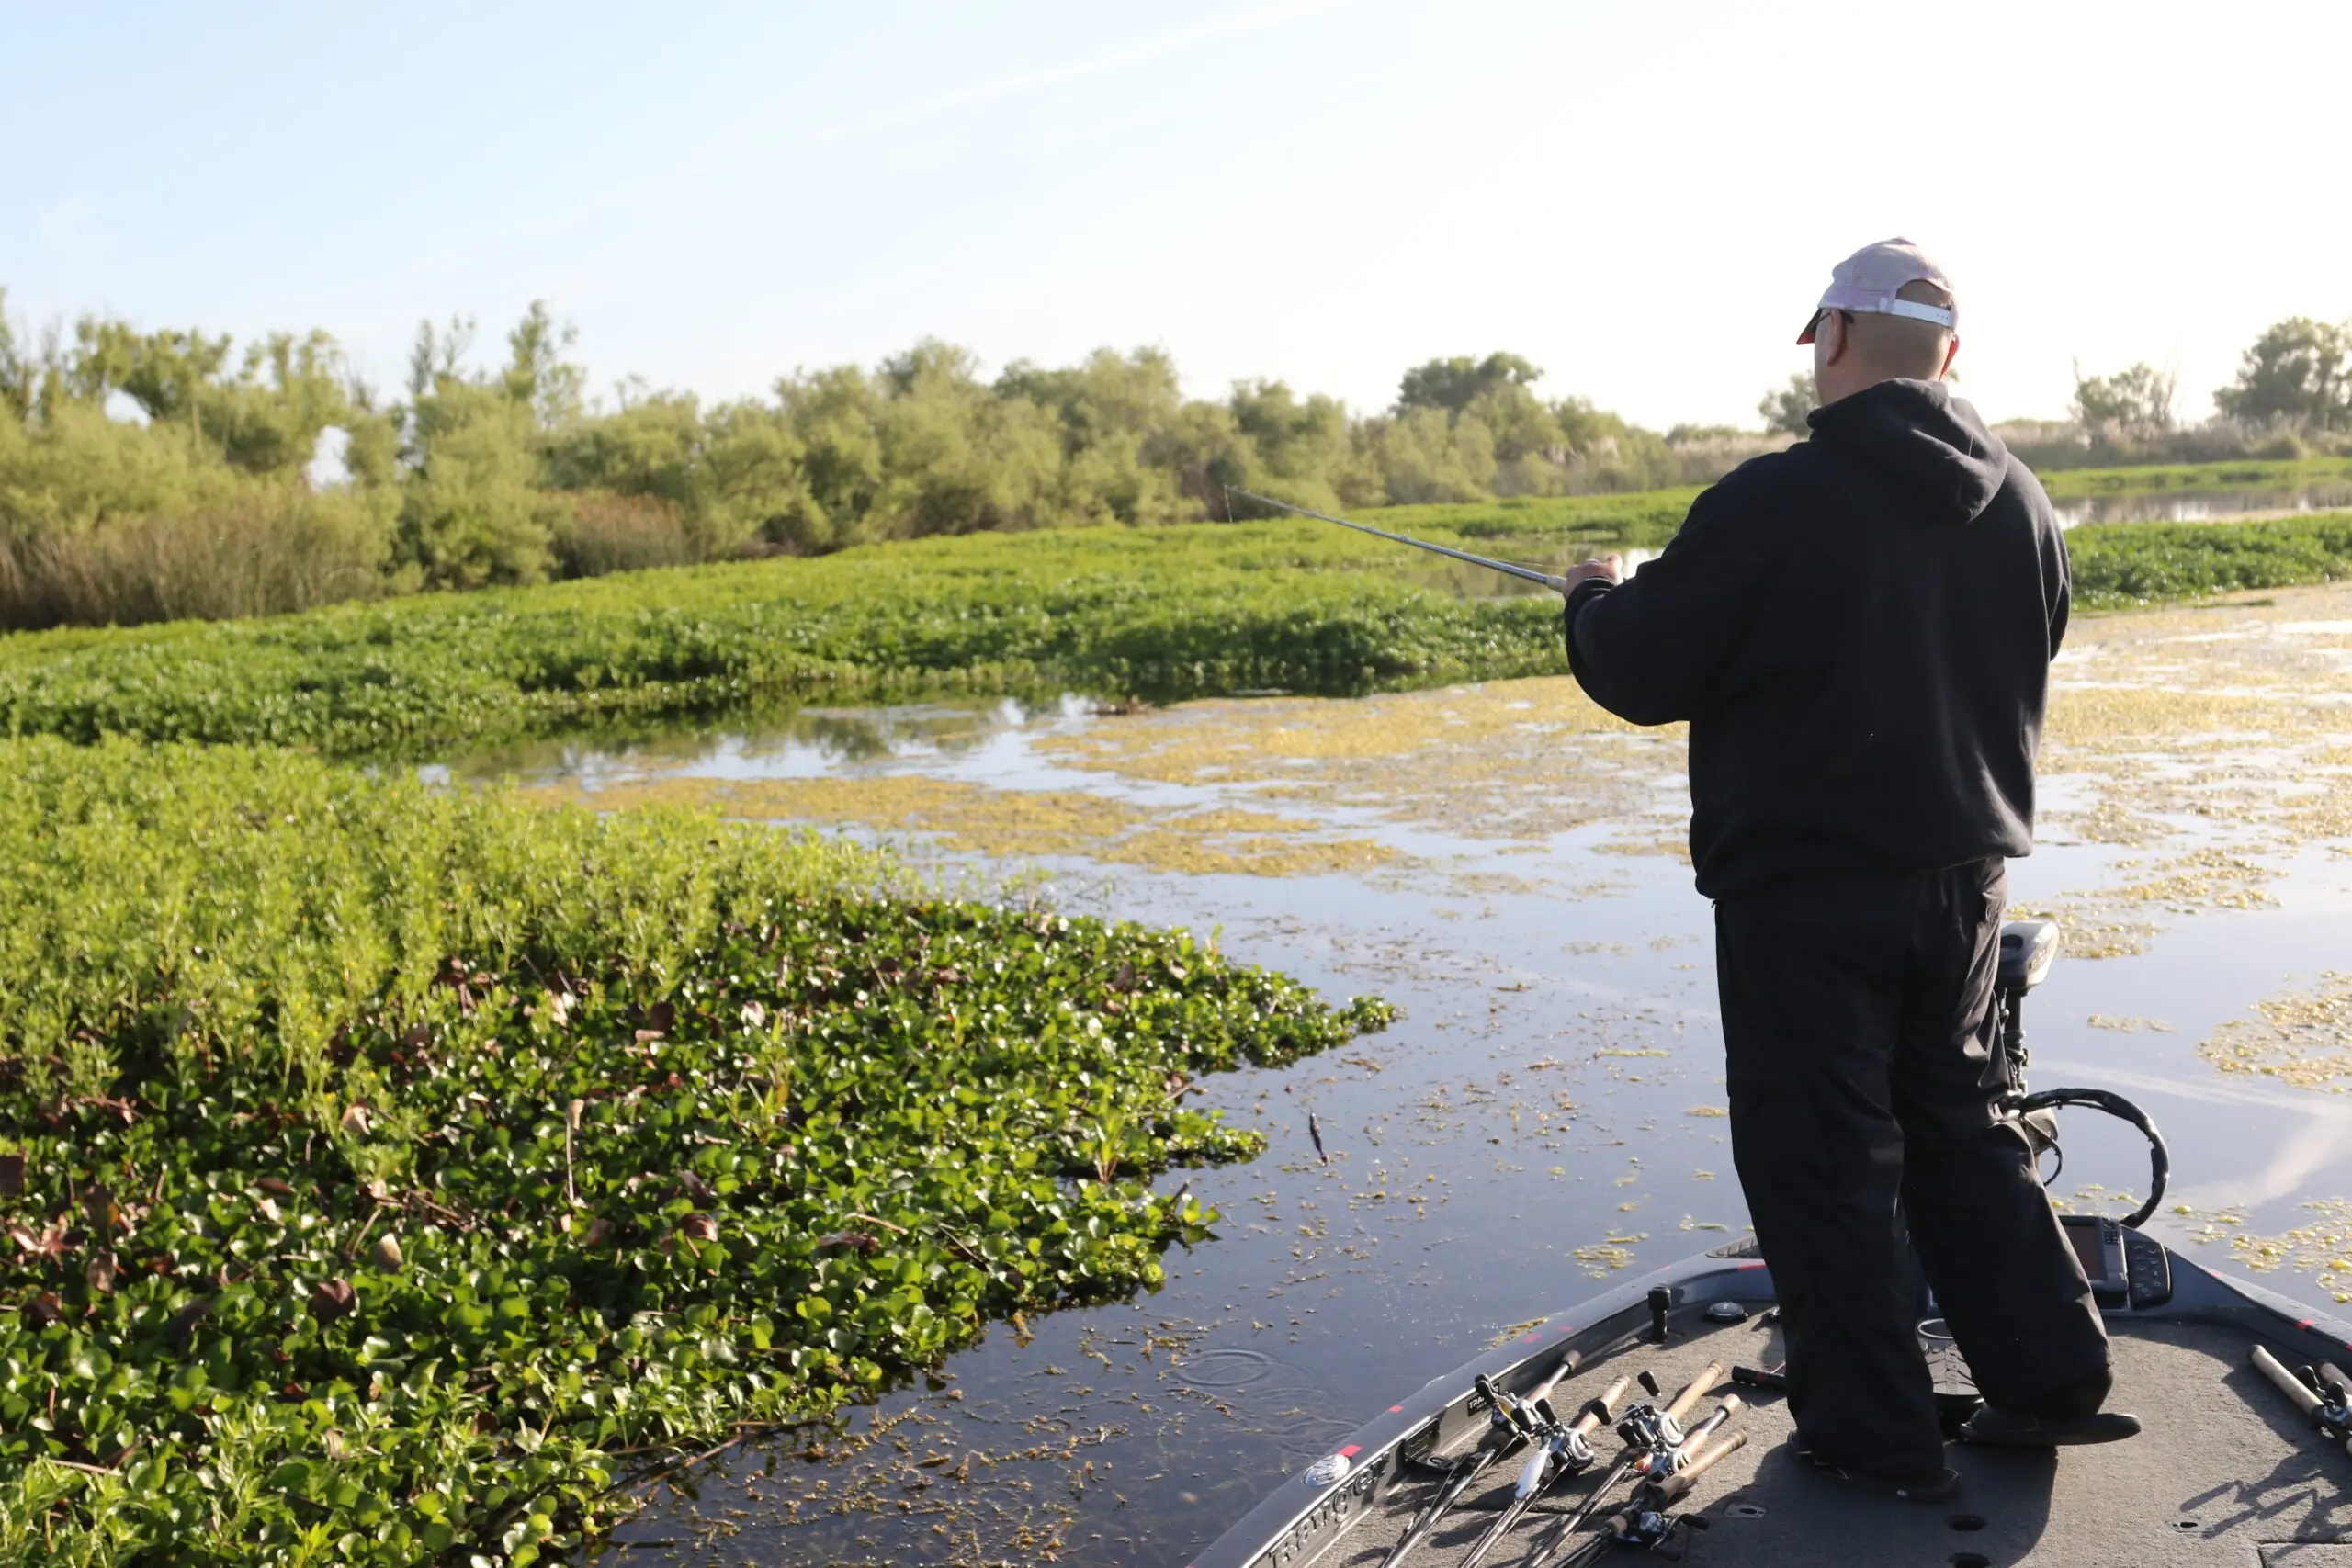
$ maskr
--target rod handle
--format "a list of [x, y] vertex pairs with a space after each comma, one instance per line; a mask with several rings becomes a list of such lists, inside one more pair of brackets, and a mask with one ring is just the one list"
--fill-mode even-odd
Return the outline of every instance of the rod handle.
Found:
[[1743, 1402], [1735, 1394], [1729, 1396], [1703, 1419], [1685, 1430], [1682, 1448], [1683, 1462], [1687, 1463], [1688, 1456], [1701, 1450], [1709, 1438], [1727, 1423], [1743, 1406]]
[[1719, 1442], [1710, 1446], [1663, 1483], [1660, 1490], [1663, 1503], [1671, 1504], [1688, 1494], [1700, 1477], [1718, 1461], [1744, 1447], [1748, 1439], [1749, 1433], [1742, 1431], [1731, 1434]]
[[1720, 1427], [1745, 1407], [1744, 1402], [1738, 1394], [1733, 1393], [1725, 1396], [1716, 1408], [1692, 1431], [1692, 1437], [1703, 1437]]
[[2251, 1348], [2250, 1363], [2294, 1403], [2301, 1414], [2310, 1417], [2321, 1404], [2318, 1396], [2261, 1345], [2257, 1344]]
[[[1612, 1411], [1628, 1388], [1631, 1379], [1622, 1376], [1606, 1388], [1598, 1399], [1598, 1404]], [[1572, 1430], [1588, 1436], [1596, 1429], [1603, 1418], [1597, 1410], [1589, 1409], [1572, 1424]]]
[[1679, 1422], [1724, 1375], [1724, 1366], [1720, 1362], [1711, 1362], [1702, 1371], [1679, 1393], [1666, 1409], [1666, 1414]]
[[1574, 1373], [1581, 1364], [1582, 1358], [1580, 1352], [1571, 1349], [1563, 1358], [1555, 1369], [1529, 1397], [1529, 1402], [1548, 1398], [1561, 1382]]

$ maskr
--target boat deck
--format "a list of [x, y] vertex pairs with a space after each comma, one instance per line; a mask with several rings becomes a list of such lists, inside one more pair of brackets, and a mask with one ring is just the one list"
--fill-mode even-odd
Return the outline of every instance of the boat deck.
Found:
[[[1959, 1498], [1930, 1506], [1870, 1495], [1800, 1466], [1785, 1448], [1793, 1427], [1778, 1393], [1722, 1386], [1750, 1401], [1731, 1425], [1749, 1440], [1702, 1477], [1690, 1502], [1713, 1528], [1677, 1536], [1690, 1568], [1822, 1568], [1826, 1563], [1977, 1568], [2031, 1562], [2092, 1568], [2229, 1563], [2240, 1568], [2352, 1568], [2352, 1456], [2328, 1447], [2247, 1364], [2245, 1334], [2196, 1324], [2112, 1323], [2117, 1389], [2108, 1407], [2139, 1415], [2145, 1429], [2129, 1442], [2040, 1453], [1951, 1446], [1947, 1454], [1966, 1483]], [[1712, 1361], [1770, 1367], [1782, 1359], [1778, 1332], [1757, 1320], [1662, 1346], [1638, 1346], [1580, 1371], [1553, 1398], [1564, 1413], [1618, 1375], [1647, 1367], [1670, 1393]], [[1509, 1495], [1516, 1464], [1507, 1462], [1408, 1556], [1409, 1568], [1441, 1568], [1463, 1560]], [[1317, 1562], [1316, 1568], [1374, 1568], [1428, 1492], [1426, 1483], [1400, 1483]], [[1539, 1506], [1487, 1560], [1489, 1568], [1514, 1568], [1591, 1483]], [[1636, 1554], [1614, 1550], [1600, 1561], [1632, 1564]]]

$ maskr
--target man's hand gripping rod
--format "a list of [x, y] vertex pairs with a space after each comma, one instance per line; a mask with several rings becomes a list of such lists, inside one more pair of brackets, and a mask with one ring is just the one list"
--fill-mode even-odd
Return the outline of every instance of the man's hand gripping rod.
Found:
[[1567, 578], [1455, 549], [1283, 502], [1245, 490], [1227, 486], [1227, 497], [1238, 496], [1295, 514], [1319, 520], [1543, 585], [1565, 595], [1575, 586]]

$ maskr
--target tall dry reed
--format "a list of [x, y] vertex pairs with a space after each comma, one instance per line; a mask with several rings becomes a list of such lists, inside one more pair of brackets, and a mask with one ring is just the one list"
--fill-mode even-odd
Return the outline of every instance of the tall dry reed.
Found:
[[318, 495], [290, 487], [252, 494], [232, 505], [107, 521], [101, 525], [24, 534], [0, 542], [0, 629], [23, 630], [66, 625], [128, 625], [183, 619], [220, 619], [286, 613], [385, 592], [386, 532], [362, 499], [337, 491]]

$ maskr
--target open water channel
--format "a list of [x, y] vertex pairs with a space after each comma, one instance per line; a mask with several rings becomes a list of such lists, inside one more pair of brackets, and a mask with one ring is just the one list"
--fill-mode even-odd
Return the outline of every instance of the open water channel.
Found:
[[[1156, 1294], [1002, 1325], [929, 1376], [841, 1422], [730, 1453], [665, 1491], [616, 1543], [621, 1562], [1174, 1564], [1361, 1421], [1520, 1325], [1637, 1270], [1718, 1244], [1746, 1224], [1726, 1139], [1708, 907], [1689, 887], [1681, 734], [1617, 726], [1559, 678], [1341, 701], [1272, 697], [1108, 716], [1085, 700], [802, 712], [763, 728], [690, 729], [631, 745], [551, 744], [469, 760], [458, 776], [504, 776], [616, 808], [650, 798], [705, 800], [739, 818], [817, 824], [901, 844], [947, 879], [1066, 908], [1216, 932], [1225, 950], [1341, 995], [1378, 992], [1401, 1007], [1394, 1028], [1316, 1060], [1209, 1078], [1210, 1102], [1270, 1141], [1254, 1163], [1165, 1175], [1223, 1211], [1213, 1241], [1173, 1254]], [[2352, 591], [2321, 588], [2222, 607], [2086, 619], [2068, 648], [2049, 743], [2041, 850], [2012, 869], [2015, 904], [2060, 915], [2073, 950], [2027, 1010], [2038, 1085], [2103, 1084], [2140, 1099], [2172, 1140], [2176, 1184], [2157, 1224], [2212, 1261], [2278, 1270], [2290, 1292], [2352, 1291], [2334, 1271], [2352, 1229], [2352, 994], [2344, 979], [2352, 878]], [[2135, 1134], [2075, 1112], [2058, 1196], [2075, 1208], [2130, 1203], [2147, 1179]]]

